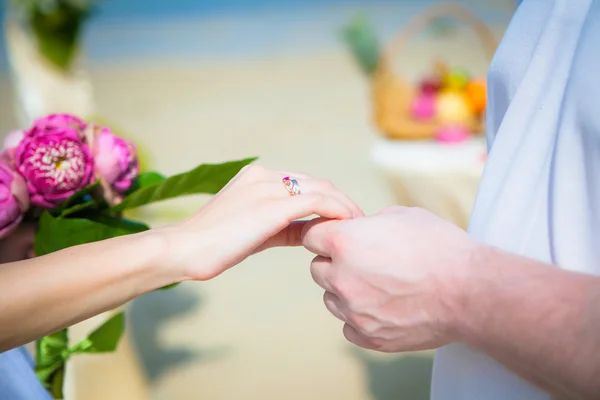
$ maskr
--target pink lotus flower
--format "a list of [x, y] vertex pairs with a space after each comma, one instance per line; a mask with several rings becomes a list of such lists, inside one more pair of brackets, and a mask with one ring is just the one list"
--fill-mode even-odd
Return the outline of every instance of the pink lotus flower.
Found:
[[93, 158], [87, 145], [82, 141], [80, 133], [75, 129], [68, 127], [60, 128], [46, 128], [33, 134], [29, 131], [19, 145], [16, 152], [15, 164], [19, 172], [25, 177], [33, 205], [45, 208], [52, 208], [62, 203], [77, 191], [89, 185], [93, 177]]
[[3, 142], [3, 146], [2, 150], [4, 159], [8, 160], [9, 164], [13, 164], [16, 153], [16, 149], [21, 141], [24, 137], [24, 131], [16, 130], [17, 131], [10, 132], [5, 138]]
[[24, 131], [20, 130], [16, 130], [11, 132], [5, 137], [5, 138], [3, 142], [3, 150], [11, 149], [16, 148], [21, 141], [24, 137]]
[[77, 117], [67, 114], [53, 114], [37, 119], [34, 123], [32, 128], [25, 132], [25, 136], [36, 136], [39, 134], [59, 128], [70, 128], [74, 129], [81, 135], [86, 126], [86, 123]]
[[29, 207], [29, 195], [27, 185], [24, 179], [5, 162], [0, 159], [0, 239], [11, 233], [18, 225], [21, 221], [24, 213]]
[[123, 193], [128, 190], [139, 173], [139, 164], [137, 158], [137, 151], [133, 143], [113, 134], [109, 128], [101, 128], [95, 136], [92, 148], [95, 161], [95, 169], [97, 174], [118, 193]]

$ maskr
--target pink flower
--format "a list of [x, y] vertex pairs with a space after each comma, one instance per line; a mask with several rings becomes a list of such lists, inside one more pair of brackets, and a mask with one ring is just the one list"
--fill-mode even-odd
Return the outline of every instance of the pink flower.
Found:
[[16, 153], [15, 164], [19, 172], [25, 177], [33, 205], [45, 208], [52, 208], [62, 203], [77, 191], [89, 185], [93, 177], [93, 159], [88, 146], [84, 144], [78, 131], [69, 127], [47, 128], [32, 135], [28, 133], [18, 147]]
[[94, 138], [93, 151], [95, 162], [95, 169], [97, 174], [118, 193], [124, 193], [129, 189], [139, 172], [139, 164], [137, 158], [137, 151], [133, 143], [113, 134], [109, 128], [101, 128]]
[[20, 142], [24, 137], [24, 131], [20, 130], [16, 130], [11, 132], [5, 137], [5, 138], [3, 142], [3, 150], [12, 149], [16, 148]]
[[23, 217], [23, 213], [29, 208], [29, 195], [27, 185], [24, 179], [5, 162], [0, 159], [0, 239], [11, 233], [18, 225], [21, 221]]
[[25, 136], [36, 136], [45, 132], [53, 130], [57, 128], [70, 128], [74, 129], [81, 135], [86, 126], [86, 123], [77, 117], [67, 114], [53, 114], [37, 119], [34, 123], [32, 128], [25, 132]]
[[13, 164], [16, 153], [16, 149], [18, 145], [24, 137], [24, 131], [17, 130], [8, 134], [5, 138], [3, 142], [3, 146], [2, 150], [4, 159], [8, 160], [9, 164]]

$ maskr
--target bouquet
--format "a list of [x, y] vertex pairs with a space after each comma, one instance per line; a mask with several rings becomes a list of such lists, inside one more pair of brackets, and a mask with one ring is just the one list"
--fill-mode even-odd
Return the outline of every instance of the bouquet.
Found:
[[[24, 220], [38, 223], [34, 244], [34, 256], [40, 256], [73, 246], [140, 232], [150, 229], [147, 225], [124, 217], [125, 211], [163, 200], [193, 194], [215, 194], [246, 165], [252, 162], [253, 158], [219, 164], [204, 164], [184, 173], [168, 177], [156, 172], [141, 172], [135, 144], [115, 134], [110, 128], [66, 114], [55, 114], [39, 119], [27, 130], [12, 132], [6, 137], [0, 157], [0, 239], [9, 236]], [[56, 400], [61, 398], [66, 362], [74, 354], [111, 352], [115, 350], [124, 329], [124, 314], [119, 312], [79, 343], [70, 344], [67, 328], [37, 341], [36, 374], [46, 388]]]

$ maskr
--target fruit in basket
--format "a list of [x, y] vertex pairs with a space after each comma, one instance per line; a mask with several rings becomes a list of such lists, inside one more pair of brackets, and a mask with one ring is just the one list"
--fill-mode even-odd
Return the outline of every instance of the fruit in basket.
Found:
[[436, 102], [437, 117], [440, 122], [447, 124], [463, 124], [468, 125], [474, 118], [473, 113], [464, 94], [453, 92], [443, 92], [437, 95]]
[[440, 142], [447, 143], [458, 143], [462, 142], [466, 140], [470, 137], [470, 131], [463, 125], [443, 125], [436, 133], [435, 139]]
[[430, 120], [435, 116], [436, 112], [436, 94], [424, 92], [417, 96], [414, 100], [412, 106], [412, 115], [414, 119], [421, 120]]
[[484, 112], [486, 105], [486, 84], [484, 80], [475, 80], [468, 83], [465, 92], [469, 104], [471, 108], [475, 113], [480, 114]]
[[420, 92], [424, 94], [433, 94], [438, 92], [441, 88], [442, 83], [440, 78], [436, 76], [435, 76], [424, 79], [420, 84], [419, 87]]
[[470, 80], [470, 76], [468, 72], [463, 68], [454, 68], [443, 76], [443, 86], [445, 90], [459, 92], [464, 91], [468, 84]]

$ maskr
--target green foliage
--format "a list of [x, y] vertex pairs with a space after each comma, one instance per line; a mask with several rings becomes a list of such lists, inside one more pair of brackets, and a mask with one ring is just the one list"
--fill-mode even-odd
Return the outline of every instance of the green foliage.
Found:
[[125, 318], [124, 313], [118, 313], [109, 319], [86, 338], [70, 349], [71, 354], [80, 353], [103, 353], [115, 351], [125, 328]]
[[118, 313], [103, 324], [82, 341], [69, 348], [68, 333], [66, 329], [44, 337], [36, 342], [36, 364], [35, 371], [38, 378], [54, 399], [63, 399], [63, 388], [65, 373], [65, 365], [69, 358], [74, 354], [80, 354], [105, 353], [115, 351], [124, 331], [125, 321], [124, 313]]
[[68, 71], [76, 54], [83, 24], [90, 15], [97, 0], [12, 0], [13, 5], [22, 21], [34, 36], [40, 53], [54, 66], [63, 71]]
[[249, 158], [243, 160], [223, 163], [221, 164], [207, 164], [201, 165], [187, 172], [170, 177], [158, 183], [141, 188], [128, 195], [121, 203], [111, 209], [117, 212], [127, 209], [138, 207], [172, 198], [195, 194], [215, 194], [223, 187], [245, 166], [256, 160], [256, 158]]
[[88, 243], [95, 242], [129, 234], [137, 233], [150, 229], [146, 225], [106, 214], [101, 214], [90, 217], [93, 219], [83, 218], [66, 218], [54, 217], [48, 212], [44, 212], [40, 218], [35, 240], [34, 249], [36, 256], [40, 256], [78, 245]]
[[[200, 165], [190, 171], [167, 178], [158, 172], [144, 172], [139, 175], [124, 199], [119, 205], [109, 208], [106, 202], [98, 197], [100, 186], [99, 181], [79, 191], [57, 208], [45, 211], [40, 215], [34, 246], [35, 256], [41, 256], [75, 246], [109, 239], [120, 236], [138, 233], [151, 229], [145, 224], [122, 217], [124, 211], [163, 200], [194, 194], [214, 194], [221, 190], [243, 167], [253, 162], [255, 158], [247, 159], [219, 164], [210, 164]], [[113, 317], [76, 345], [69, 347], [67, 329], [47, 336], [37, 341], [36, 374], [44, 386], [55, 399], [61, 399], [65, 372], [65, 364], [73, 354], [111, 352], [115, 350], [124, 329], [124, 317], [122, 313]], [[162, 289], [168, 289], [177, 285], [173, 284]]]
[[364, 15], [357, 15], [350, 21], [346, 27], [342, 30], [343, 38], [363, 72], [370, 76], [376, 71], [381, 55], [381, 50], [378, 38], [371, 24]]

